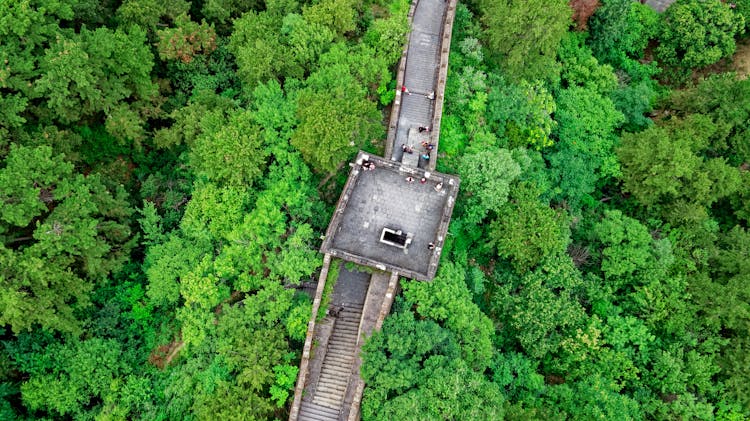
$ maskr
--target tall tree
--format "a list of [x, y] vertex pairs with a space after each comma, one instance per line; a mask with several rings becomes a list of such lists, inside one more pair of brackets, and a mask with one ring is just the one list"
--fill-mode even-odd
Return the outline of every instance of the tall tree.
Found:
[[490, 127], [497, 134], [500, 139], [505, 139], [509, 147], [532, 147], [538, 150], [551, 146], [553, 141], [550, 135], [556, 124], [552, 117], [556, 109], [554, 98], [541, 82], [526, 82], [514, 83], [504, 77], [492, 77], [490, 81], [489, 94], [486, 99], [487, 120]]
[[490, 227], [489, 239], [491, 245], [497, 249], [499, 256], [509, 259], [517, 271], [523, 273], [539, 264], [546, 256], [561, 252], [566, 248], [568, 240], [564, 229], [566, 217], [551, 208], [539, 198], [540, 191], [533, 183], [521, 182], [511, 191], [510, 200], [503, 205]]
[[664, 15], [664, 22], [663, 29], [659, 37], [660, 44], [656, 51], [658, 60], [665, 65], [685, 69], [700, 68], [714, 63], [722, 58], [727, 57], [734, 53], [736, 47], [734, 37], [744, 32], [744, 18], [740, 15], [733, 12], [728, 4], [717, 0], [702, 1], [698, 0], [679, 0], [668, 8]]
[[599, 180], [620, 176], [620, 168], [615, 151], [615, 147], [618, 140], [615, 130], [623, 121], [623, 115], [618, 112], [610, 99], [588, 89], [574, 87], [560, 91], [558, 98], [558, 110], [555, 116], [558, 123], [556, 134], [559, 140], [554, 147], [554, 151], [547, 156], [551, 166], [551, 173], [559, 182], [559, 193], [554, 196], [557, 200], [564, 200], [575, 209], [582, 204], [583, 199], [595, 191], [596, 184]]
[[511, 183], [521, 174], [521, 167], [513, 158], [510, 152], [506, 149], [498, 149], [496, 150], [485, 150], [463, 156], [458, 169], [462, 179], [462, 193], [465, 197], [462, 204], [465, 208], [464, 216], [469, 223], [480, 223], [490, 212], [497, 213], [507, 201]]
[[91, 289], [114, 270], [119, 268], [132, 245], [127, 220], [132, 211], [125, 200], [125, 193], [121, 187], [114, 193], [107, 190], [98, 177], [75, 174], [72, 166], [59, 155], [55, 156], [49, 146], [31, 147], [13, 146], [0, 171], [0, 234], [1, 241], [0, 276], [3, 280], [0, 303], [0, 323], [8, 325], [16, 332], [30, 329], [38, 325], [48, 329], [70, 332], [79, 332], [80, 324], [73, 311], [88, 306]]
[[554, 79], [559, 69], [555, 59], [555, 54], [561, 39], [570, 25], [572, 12], [566, 0], [533, 0], [529, 1], [511, 0], [481, 0], [479, 6], [488, 48], [493, 53], [499, 55], [500, 64], [507, 76], [517, 79], [538, 80]]
[[202, 122], [204, 132], [196, 138], [191, 151], [190, 160], [197, 175], [206, 177], [210, 180], [218, 184], [249, 188], [262, 174], [265, 168], [268, 151], [263, 147], [263, 140], [262, 129], [253, 123], [252, 112], [235, 112], [226, 119], [219, 113], [210, 113], [205, 116]]
[[709, 145], [709, 139], [716, 131], [716, 126], [707, 116], [696, 114], [682, 120], [673, 120], [660, 127], [653, 127], [637, 134], [625, 134], [618, 152], [622, 165], [625, 189], [633, 194], [644, 206], [660, 204], [679, 212], [680, 202], [691, 203], [706, 206], [737, 191], [740, 180], [738, 170], [728, 166], [725, 159], [704, 157], [703, 153]]
[[321, 67], [307, 79], [308, 86], [299, 93], [297, 99], [297, 117], [299, 124], [291, 139], [292, 144], [299, 150], [305, 159], [315, 170], [329, 172], [334, 170], [365, 142], [379, 139], [383, 134], [380, 114], [375, 103], [367, 97], [369, 87], [379, 82], [382, 76], [384, 62], [367, 58], [369, 51], [349, 47], [342, 43], [337, 43], [321, 60]]
[[151, 102], [157, 93], [156, 85], [152, 83], [150, 73], [153, 63], [153, 56], [147, 46], [145, 32], [136, 26], [127, 31], [99, 28], [93, 31], [83, 28], [79, 34], [58, 37], [45, 52], [39, 63], [40, 78], [34, 85], [35, 94], [46, 99], [44, 106], [39, 108], [40, 117], [69, 124], [84, 118], [91, 118], [100, 113], [105, 113], [108, 131], [117, 138], [141, 141], [144, 137], [144, 116], [148, 108], [153, 108]]
[[590, 19], [590, 35], [588, 42], [592, 49], [594, 54], [600, 61], [610, 64], [619, 68], [629, 59], [638, 59], [642, 57], [648, 42], [657, 35], [658, 25], [658, 17], [655, 11], [649, 6], [627, 0], [602, 0], [602, 5]]

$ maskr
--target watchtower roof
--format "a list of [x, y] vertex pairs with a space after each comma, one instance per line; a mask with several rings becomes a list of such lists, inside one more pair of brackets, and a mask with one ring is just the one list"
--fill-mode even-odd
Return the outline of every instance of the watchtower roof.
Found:
[[[432, 280], [435, 275], [459, 186], [459, 179], [454, 176], [404, 166], [399, 162], [391, 161], [360, 151], [354, 163], [350, 164], [351, 170], [321, 247], [321, 252], [383, 270], [394, 271], [404, 276], [419, 280]], [[374, 169], [366, 169], [368, 163], [373, 165]]]

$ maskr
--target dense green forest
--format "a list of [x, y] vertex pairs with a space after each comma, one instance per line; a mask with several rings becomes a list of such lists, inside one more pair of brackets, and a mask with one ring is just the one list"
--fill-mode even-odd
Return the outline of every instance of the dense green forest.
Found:
[[[389, 107], [395, 95], [395, 72], [409, 28], [407, 0], [0, 0], [0, 235], [0, 419], [180, 420], [185, 419], [286, 419], [312, 303], [299, 286], [315, 279], [323, 260], [317, 250], [347, 173], [346, 163], [360, 149], [382, 154]], [[429, 283], [404, 280], [392, 313], [364, 349], [362, 418], [366, 420], [629, 419], [750, 419], [750, 78], [750, 0], [678, 0], [662, 14], [632, 0], [470, 0], [457, 6], [437, 170], [460, 175], [462, 184], [437, 278]]]

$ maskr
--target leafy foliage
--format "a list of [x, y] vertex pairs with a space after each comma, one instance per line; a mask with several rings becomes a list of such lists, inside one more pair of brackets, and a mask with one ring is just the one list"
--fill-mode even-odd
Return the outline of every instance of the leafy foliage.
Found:
[[734, 53], [736, 47], [734, 37], [744, 32], [744, 18], [740, 15], [733, 13], [729, 5], [722, 2], [716, 1], [679, 0], [670, 7], [664, 16], [665, 24], [659, 38], [660, 44], [657, 50], [657, 55], [660, 61], [667, 66], [680, 67], [684, 69], [707, 66]]
[[72, 165], [64, 161], [62, 156], [52, 154], [51, 148], [45, 146], [35, 147], [13, 146], [0, 173], [0, 184], [3, 190], [0, 231], [3, 241], [0, 271], [5, 286], [2, 292], [2, 322], [11, 326], [15, 332], [30, 329], [38, 325], [48, 329], [76, 332], [80, 327], [72, 311], [87, 306], [89, 293], [97, 282], [119, 268], [128, 252], [130, 231], [126, 221], [131, 212], [121, 187], [114, 192], [109, 192], [98, 177], [74, 174]]
[[200, 24], [191, 21], [187, 15], [183, 14], [178, 17], [175, 28], [169, 28], [158, 31], [159, 39], [159, 54], [161, 59], [175, 60], [179, 60], [185, 63], [190, 63], [196, 54], [208, 54], [216, 49], [216, 34], [212, 27], [207, 25], [205, 21]]
[[483, 0], [478, 5], [482, 15], [481, 20], [486, 29], [485, 33], [487, 45], [491, 52], [500, 55], [501, 67], [507, 75], [514, 78], [531, 80], [540, 79], [551, 79], [556, 76], [557, 70], [554, 55], [561, 39], [570, 25], [571, 9], [564, 0], [547, 1]]
[[[383, 117], [395, 95], [395, 70], [409, 31], [409, 1], [165, 0], [23, 0], [0, 2], [0, 325], [0, 419], [284, 419], [313, 303], [305, 290], [322, 263], [317, 248], [345, 172], [338, 168], [361, 146], [376, 152], [384, 135]], [[749, 81], [723, 70], [748, 24], [748, 1], [678, 0], [661, 16], [647, 5], [627, 0], [544, 1], [485, 0], [456, 5], [437, 168], [463, 179], [436, 278], [430, 283], [404, 280], [392, 314], [365, 345], [361, 370], [366, 383], [361, 415], [366, 419], [743, 419], [750, 417], [748, 254], [750, 249]]]
[[566, 240], [563, 235], [562, 224], [564, 219], [552, 209], [538, 199], [539, 191], [533, 184], [521, 183], [511, 192], [510, 200], [500, 210], [497, 217], [490, 226], [490, 236], [491, 244], [496, 247], [500, 256], [510, 259], [516, 270], [522, 273], [540, 263], [544, 257], [562, 251], [566, 245]]

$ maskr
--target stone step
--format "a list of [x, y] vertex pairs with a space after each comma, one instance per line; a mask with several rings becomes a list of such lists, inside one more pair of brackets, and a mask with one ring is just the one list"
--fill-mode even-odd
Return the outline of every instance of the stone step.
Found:
[[303, 400], [301, 403], [301, 408], [304, 408], [312, 412], [334, 416], [338, 416], [339, 412], [337, 410], [333, 409], [323, 406], [317, 405], [312, 402]]
[[[342, 364], [335, 361], [327, 361], [320, 375], [321, 378], [336, 378], [340, 376], [346, 376], [352, 371], [352, 367], [351, 363], [346, 363]], [[343, 379], [339, 379], [343, 382], [349, 381], [348, 377]]]
[[338, 340], [340, 341], [330, 342], [328, 346], [327, 351], [342, 355], [353, 355], [354, 351], [354, 347], [356, 347], [356, 341], [352, 340]]
[[356, 346], [356, 336], [352, 335], [350, 336], [342, 337], [338, 337], [334, 340], [330, 340], [327, 348], [328, 350], [335, 349], [340, 352], [344, 352], [350, 355], [353, 351], [353, 348], [351, 348]]
[[359, 334], [358, 330], [353, 330], [348, 328], [346, 329], [337, 329], [332, 333], [330, 341], [336, 341], [340, 340], [344, 341], [348, 341], [352, 340], [356, 342], [357, 337], [358, 338]]
[[356, 336], [359, 330], [359, 323], [348, 323], [344, 324], [337, 324], [334, 328], [333, 334], [334, 333], [338, 332], [342, 333], [351, 334], [352, 336]]
[[329, 360], [325, 362], [323, 370], [321, 374], [324, 375], [327, 373], [336, 373], [337, 375], [343, 372], [347, 372], [351, 370], [351, 362], [344, 362]]
[[332, 336], [336, 335], [338, 337], [357, 337], [360, 329], [349, 326], [339, 326], [332, 331]]
[[320, 379], [326, 381], [335, 382], [343, 384], [347, 383], [349, 380], [348, 376], [351, 372], [351, 365], [347, 364], [346, 366], [342, 366], [332, 365], [328, 367], [330, 368], [321, 374]]
[[344, 319], [340, 319], [336, 322], [335, 326], [345, 326], [349, 327], [358, 328], [358, 327], [360, 323], [360, 318], [342, 318]]
[[317, 395], [325, 393], [329, 394], [330, 397], [343, 397], [348, 384], [336, 383], [320, 380], [317, 385], [319, 392], [318, 390]]
[[339, 325], [335, 326], [332, 335], [335, 334], [347, 336], [352, 336], [356, 337], [359, 332], [359, 325], [349, 324], [344, 325]]
[[321, 378], [327, 374], [330, 377], [334, 377], [342, 375], [345, 375], [351, 371], [351, 363], [341, 363], [333, 361], [328, 361], [327, 366], [321, 374]]
[[332, 408], [339, 408], [343, 400], [346, 388], [347, 387], [336, 384], [325, 383], [318, 386], [321, 387], [320, 392], [316, 393], [316, 398], [324, 398], [324, 403]]
[[351, 347], [356, 345], [356, 341], [357, 335], [342, 335], [340, 334], [334, 337], [333, 334], [328, 344], [328, 349], [335, 348], [339, 349], [343, 349], [351, 351]]
[[319, 381], [317, 385], [318, 391], [316, 392], [316, 396], [323, 394], [328, 394], [332, 398], [342, 398], [348, 385], [346, 384], [327, 382]]
[[338, 398], [334, 397], [332, 398], [327, 396], [323, 394], [317, 394], [313, 400], [313, 402], [319, 405], [329, 407], [336, 410], [340, 410], [342, 406], [343, 400], [342, 398]]
[[350, 332], [334, 331], [329, 340], [329, 344], [332, 343], [339, 343], [337, 342], [345, 343], [356, 342], [358, 335], [357, 333], [349, 331]]
[[302, 401], [298, 421], [338, 421], [340, 411], [310, 402]]
[[340, 328], [334, 328], [331, 336], [334, 336], [344, 338], [352, 337], [356, 338], [358, 336], [359, 332], [358, 328], [353, 328], [349, 326], [338, 327]]
[[332, 396], [339, 396], [343, 397], [343, 395], [349, 383], [338, 382], [334, 382], [327, 380], [322, 379], [317, 383], [318, 390], [317, 394], [326, 393], [330, 394]]
[[340, 366], [351, 366], [354, 361], [354, 357], [351, 355], [342, 355], [339, 354], [335, 355], [326, 355], [326, 362], [330, 364], [336, 364]]

